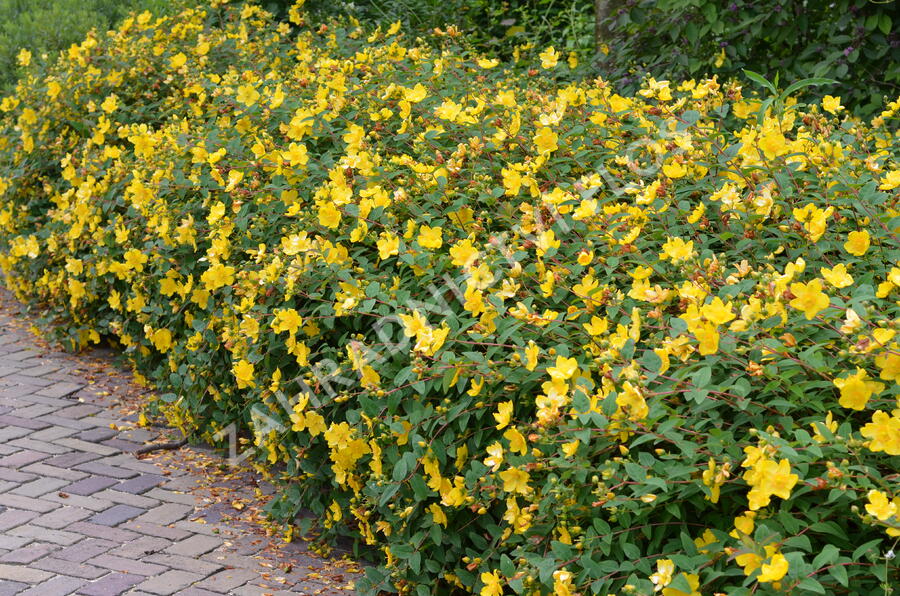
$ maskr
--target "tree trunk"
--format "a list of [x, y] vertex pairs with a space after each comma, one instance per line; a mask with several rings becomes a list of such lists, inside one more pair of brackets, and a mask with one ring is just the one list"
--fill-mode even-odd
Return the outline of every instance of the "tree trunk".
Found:
[[608, 24], [611, 8], [611, 0], [594, 0], [595, 15], [594, 42], [595, 52], [600, 52], [602, 44], [609, 41], [611, 34]]

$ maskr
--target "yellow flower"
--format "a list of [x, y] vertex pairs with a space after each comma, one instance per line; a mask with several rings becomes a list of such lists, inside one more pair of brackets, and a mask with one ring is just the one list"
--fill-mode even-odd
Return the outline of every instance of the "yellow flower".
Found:
[[883, 492], [876, 490], [870, 490], [867, 496], [869, 501], [866, 505], [866, 511], [875, 517], [880, 521], [885, 521], [898, 514], [898, 506], [896, 502], [889, 500]]
[[681, 575], [686, 579], [691, 591], [689, 592], [670, 587], [664, 588], [662, 592], [663, 596], [701, 596], [699, 589], [700, 583], [698, 574], [694, 574], [682, 573]]
[[503, 592], [503, 588], [501, 576], [497, 570], [490, 572], [484, 572], [479, 576], [484, 585], [479, 592], [480, 596], [502, 596]]
[[841, 263], [830, 269], [826, 268], [820, 268], [820, 273], [829, 284], [838, 289], [850, 286], [854, 281], [852, 276], [848, 273], [845, 265]]
[[873, 414], [872, 421], [864, 426], [861, 430], [862, 436], [870, 440], [868, 446], [869, 449], [874, 452], [884, 452], [890, 455], [900, 455], [900, 419], [896, 416], [891, 416], [880, 410]]
[[543, 155], [551, 153], [558, 148], [558, 136], [550, 127], [542, 126], [538, 130], [533, 140], [538, 150], [538, 155]]
[[550, 46], [538, 55], [541, 61], [542, 68], [547, 69], [551, 69], [557, 66], [560, 55], [554, 48], [553, 46]]
[[329, 202], [319, 207], [318, 212], [318, 220], [320, 224], [330, 229], [335, 229], [340, 225], [341, 219], [341, 211], [333, 204]]
[[172, 69], [177, 70], [181, 68], [185, 64], [187, 60], [187, 56], [182, 52], [180, 52], [172, 57], [168, 60]]
[[674, 161], [663, 165], [662, 170], [666, 176], [673, 179], [677, 179], [685, 176], [687, 172], [686, 166], [676, 161]]
[[714, 324], [710, 323], [703, 323], [700, 327], [694, 330], [694, 333], [699, 342], [698, 350], [701, 355], [708, 355], [715, 354], [718, 350], [720, 336]]
[[654, 584], [654, 591], [658, 591], [669, 584], [672, 580], [672, 576], [675, 570], [674, 562], [670, 559], [659, 559], [656, 563], [657, 570], [656, 573], [652, 574], [649, 579]]
[[860, 410], [864, 409], [868, 401], [873, 393], [879, 393], [885, 389], [884, 384], [869, 379], [865, 370], [857, 368], [856, 373], [844, 378], [837, 378], [833, 380], [834, 385], [840, 389], [840, 396], [839, 403], [843, 407], [855, 410]]
[[501, 430], [509, 424], [513, 410], [513, 401], [506, 401], [498, 404], [497, 408], [498, 410], [493, 416], [497, 422], [496, 429]]
[[25, 67], [29, 66], [32, 58], [32, 53], [26, 49], [21, 49], [17, 55], [17, 62], [20, 66]]
[[881, 183], [879, 186], [879, 190], [892, 190], [900, 186], [900, 170], [892, 170], [884, 175], [881, 179]]
[[803, 311], [807, 320], [812, 320], [820, 312], [824, 310], [829, 306], [830, 302], [828, 295], [822, 292], [823, 283], [821, 279], [816, 278], [807, 283], [792, 283], [790, 286], [791, 293], [795, 296], [789, 303], [793, 308]]
[[231, 266], [226, 266], [220, 263], [216, 263], [201, 275], [201, 281], [209, 292], [215, 290], [233, 283], [235, 278], [235, 268]]
[[238, 102], [248, 107], [253, 106], [260, 98], [260, 93], [251, 85], [247, 84], [239, 87], [236, 98]]
[[243, 359], [233, 365], [232, 371], [237, 381], [239, 389], [240, 388], [254, 387], [254, 365], [245, 359]]
[[101, 109], [107, 113], [111, 113], [115, 111], [118, 107], [118, 99], [115, 94], [111, 94], [105, 98], [105, 99], [101, 104]]
[[789, 498], [793, 487], [799, 480], [799, 476], [791, 472], [790, 463], [786, 458], [777, 463], [773, 460], [763, 459], [744, 475], [744, 479], [753, 487], [748, 494], [749, 508], [753, 511], [757, 510], [768, 505], [772, 495], [778, 496], [783, 499]]
[[400, 240], [397, 235], [389, 232], [381, 232], [380, 239], [376, 242], [379, 253], [379, 257], [383, 260], [399, 253], [399, 244]]
[[849, 233], [848, 238], [844, 245], [845, 250], [849, 253], [855, 256], [861, 256], [865, 254], [870, 245], [870, 236], [867, 230], [863, 230], [861, 231], [854, 231]]
[[721, 325], [727, 323], [735, 318], [735, 315], [732, 311], [732, 304], [730, 301], [726, 304], [717, 296], [708, 304], [704, 304], [701, 308], [701, 314], [709, 321], [717, 325]]
[[525, 368], [530, 371], [533, 371], [536, 367], [538, 360], [538, 356], [540, 352], [540, 349], [533, 340], [529, 340], [529, 342], [525, 349], [525, 357], [526, 355]]
[[151, 340], [157, 350], [163, 353], [167, 352], [172, 347], [172, 333], [167, 329], [159, 329], [153, 333]]
[[574, 358], [568, 358], [561, 356], [557, 356], [556, 362], [555, 366], [547, 368], [547, 373], [555, 380], [568, 380], [573, 376], [578, 369], [578, 361]]
[[832, 114], [836, 114], [845, 107], [841, 105], [841, 96], [835, 97], [830, 95], [826, 95], [822, 100], [822, 106], [824, 110]]
[[510, 493], [528, 494], [532, 491], [528, 483], [530, 479], [529, 473], [516, 467], [512, 467], [507, 470], [498, 474], [503, 482], [503, 490]]
[[431, 503], [429, 506], [429, 511], [431, 512], [433, 521], [436, 525], [440, 525], [446, 528], [447, 526], [448, 520], [446, 515], [442, 508], [436, 503]]
[[438, 226], [434, 227], [430, 227], [426, 225], [421, 225], [417, 240], [420, 246], [431, 249], [439, 249], [442, 245], [442, 228]]
[[663, 251], [659, 256], [662, 260], [670, 259], [674, 263], [684, 260], [690, 259], [693, 255], [693, 241], [686, 242], [679, 237], [667, 237], [667, 241], [663, 246]]
[[757, 578], [758, 581], [765, 583], [778, 581], [784, 577], [788, 571], [789, 563], [782, 553], [778, 553], [771, 556], [769, 563], [762, 564], [760, 574]]
[[286, 331], [292, 336], [296, 334], [302, 324], [302, 319], [295, 309], [291, 308], [287, 309], [280, 309], [275, 311], [275, 319], [272, 324], [272, 328], [276, 333], [280, 333]]

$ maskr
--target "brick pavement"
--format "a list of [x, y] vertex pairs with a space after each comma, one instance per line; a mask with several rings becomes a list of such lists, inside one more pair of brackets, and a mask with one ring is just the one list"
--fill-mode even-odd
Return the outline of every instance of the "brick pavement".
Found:
[[[303, 543], [271, 547], [279, 542], [220, 516], [213, 524], [204, 518], [203, 508], [209, 504], [208, 493], [189, 489], [199, 484], [186, 467], [168, 465], [165, 458], [152, 461], [141, 460], [129, 453], [158, 434], [123, 422], [121, 412], [81, 367], [82, 358], [43, 347], [26, 329], [28, 323], [8, 294], [0, 289], [0, 596], [19, 594], [108, 596], [121, 594], [201, 596], [219, 594], [258, 596], [265, 594], [350, 594], [353, 566], [322, 559], [305, 550]], [[255, 493], [247, 487], [228, 487], [229, 497], [253, 501]]]

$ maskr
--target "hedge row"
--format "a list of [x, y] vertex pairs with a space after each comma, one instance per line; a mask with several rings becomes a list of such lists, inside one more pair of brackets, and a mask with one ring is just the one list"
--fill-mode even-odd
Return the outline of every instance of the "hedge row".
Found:
[[837, 97], [809, 106], [787, 95], [762, 103], [735, 83], [648, 81], [634, 97], [624, 97], [602, 80], [557, 84], [565, 58], [549, 47], [533, 57], [534, 70], [516, 75], [492, 61], [459, 54], [448, 35], [441, 50], [407, 41], [397, 26], [371, 33], [355, 23], [307, 23], [299, 6], [281, 26], [257, 8], [214, 4], [167, 19], [138, 15], [108, 34], [88, 37], [55, 66], [34, 65], [0, 106], [0, 266], [16, 295], [41, 307], [74, 349], [109, 337], [162, 396], [152, 407], [196, 436], [212, 440], [234, 429], [255, 462], [282, 486], [270, 512], [291, 532], [297, 512], [311, 508], [326, 536], [346, 533], [371, 546], [379, 559], [359, 588], [409, 593], [650, 594], [874, 593], [900, 582], [896, 563], [885, 556], [900, 537], [900, 384], [897, 108], [898, 102], [867, 124], [844, 116]]

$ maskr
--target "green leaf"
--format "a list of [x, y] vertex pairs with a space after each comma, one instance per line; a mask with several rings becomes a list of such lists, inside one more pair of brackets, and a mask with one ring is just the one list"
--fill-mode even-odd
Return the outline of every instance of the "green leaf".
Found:
[[750, 79], [754, 82], [768, 90], [775, 96], [777, 94], [777, 90], [774, 85], [761, 75], [751, 70], [743, 69], [744, 74]]
[[820, 77], [813, 77], [800, 80], [788, 86], [785, 90], [779, 97], [779, 101], [783, 102], [788, 97], [795, 92], [806, 87], [824, 85], [837, 85], [838, 81], [832, 79]]

